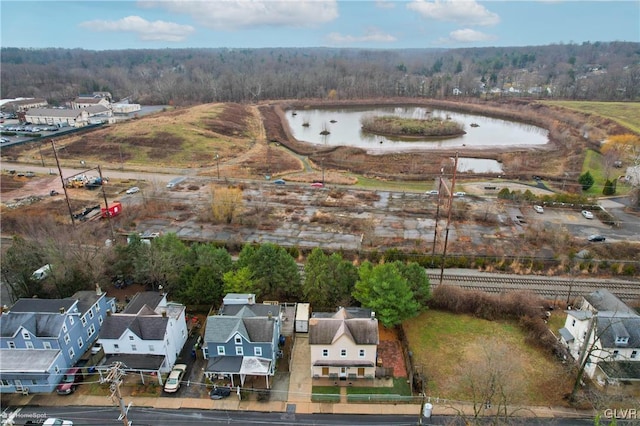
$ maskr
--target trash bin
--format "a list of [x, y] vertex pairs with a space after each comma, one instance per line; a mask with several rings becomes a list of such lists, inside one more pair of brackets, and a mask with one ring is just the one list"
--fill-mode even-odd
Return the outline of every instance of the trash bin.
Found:
[[423, 417], [428, 418], [432, 417], [431, 416], [433, 405], [430, 403], [425, 403], [423, 409]]

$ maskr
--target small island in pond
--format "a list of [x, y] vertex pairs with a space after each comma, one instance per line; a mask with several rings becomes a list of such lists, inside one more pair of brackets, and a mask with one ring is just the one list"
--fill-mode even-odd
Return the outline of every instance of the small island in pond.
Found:
[[405, 138], [420, 138], [431, 137], [435, 138], [448, 137], [455, 137], [466, 133], [463, 129], [462, 125], [454, 121], [437, 118], [421, 119], [404, 118], [396, 116], [375, 116], [363, 118], [361, 122], [363, 131], [379, 135], [400, 137]]

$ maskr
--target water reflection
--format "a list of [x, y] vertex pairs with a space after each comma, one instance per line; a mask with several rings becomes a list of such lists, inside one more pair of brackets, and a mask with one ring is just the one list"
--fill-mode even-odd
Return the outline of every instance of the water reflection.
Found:
[[[492, 173], [499, 174], [503, 172], [501, 165], [498, 161], [490, 159], [472, 158], [458, 157], [458, 172], [485, 173]], [[451, 161], [454, 161], [453, 157]]]
[[[465, 148], [520, 147], [531, 145], [542, 145], [548, 143], [548, 132], [544, 129], [535, 126], [478, 115], [442, 110], [432, 110], [422, 107], [381, 107], [375, 108], [311, 109], [290, 112], [286, 115], [291, 131], [296, 139], [310, 143], [334, 146], [350, 146], [363, 148], [373, 153], [419, 150]], [[465, 135], [443, 139], [405, 140], [362, 132], [361, 127], [362, 118], [371, 115], [394, 115], [411, 118], [422, 119], [433, 117], [455, 120], [464, 126]], [[329, 135], [320, 135], [324, 130], [328, 131]]]

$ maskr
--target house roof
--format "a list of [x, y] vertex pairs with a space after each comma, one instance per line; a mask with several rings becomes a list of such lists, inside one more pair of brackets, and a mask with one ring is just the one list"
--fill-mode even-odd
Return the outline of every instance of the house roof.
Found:
[[608, 378], [615, 379], [633, 381], [640, 381], [640, 362], [634, 361], [612, 361], [610, 362], [600, 362], [598, 365], [602, 371], [606, 374]]
[[81, 115], [86, 111], [75, 109], [66, 109], [44, 108], [32, 108], [27, 111], [26, 116], [52, 117], [75, 118]]
[[313, 312], [311, 317], [318, 318], [327, 318], [342, 319], [365, 318], [371, 318], [372, 312], [369, 308], [353, 307], [341, 307], [335, 312]]
[[229, 316], [250, 317], [269, 317], [270, 314], [275, 317], [279, 316], [280, 312], [280, 305], [251, 304], [232, 304], [230, 305], [224, 305], [221, 312], [221, 315]]
[[568, 343], [574, 340], [574, 336], [571, 333], [567, 328], [563, 327], [564, 328], [559, 329], [559, 332], [564, 341]]
[[70, 299], [78, 301], [78, 308], [81, 313], [85, 313], [102, 297], [106, 297], [104, 293], [100, 294], [97, 294], [96, 291], [78, 291], [72, 295]]
[[[606, 316], [599, 314], [597, 317], [597, 334], [600, 338], [600, 343], [603, 348], [640, 348], [640, 317], [629, 318], [629, 317]], [[627, 339], [627, 343], [617, 343], [618, 338]]]
[[126, 306], [122, 313], [129, 314], [138, 314], [143, 307], [147, 304], [154, 311], [163, 299], [164, 299], [165, 295], [160, 294], [159, 292], [148, 291], [146, 292], [140, 292], [136, 294]]
[[243, 356], [217, 356], [209, 359], [207, 365], [205, 372], [224, 374], [235, 374], [239, 373], [242, 365]]
[[309, 344], [313, 344], [330, 345], [340, 338], [345, 336], [357, 344], [362, 345], [376, 345], [379, 343], [378, 322], [377, 318], [367, 317], [351, 317], [348, 311], [341, 309], [330, 318], [316, 317], [312, 317], [309, 321]]
[[77, 97], [74, 101], [75, 103], [88, 104], [97, 104], [104, 99], [101, 97], [95, 97], [92, 95], [88, 95], [92, 97]]
[[5, 337], [12, 337], [23, 327], [36, 337], [57, 337], [60, 335], [62, 326], [67, 316], [56, 313], [46, 313], [42, 314], [32, 313], [11, 313], [0, 316], [0, 336]]
[[599, 289], [585, 296], [585, 300], [599, 312], [609, 311], [610, 312], [615, 313], [619, 316], [625, 315], [638, 316], [638, 314], [618, 298], [606, 289]]
[[590, 311], [584, 310], [566, 310], [565, 312], [570, 316], [572, 316], [579, 320], [583, 320], [591, 318], [594, 314]]
[[93, 114], [100, 114], [105, 113], [111, 111], [111, 109], [103, 105], [93, 105], [88, 107], [84, 108], [88, 113]]
[[100, 339], [118, 339], [124, 334], [126, 330], [129, 330], [143, 340], [163, 340], [167, 329], [168, 318], [156, 315], [152, 316], [141, 316], [117, 314], [106, 317], [102, 325], [99, 336]]
[[0, 370], [0, 377], [7, 379], [6, 374], [11, 373], [28, 373], [33, 372], [41, 373], [49, 370], [56, 359], [61, 353], [59, 349], [44, 349], [40, 350], [16, 349], [0, 349], [0, 357], [2, 360], [2, 367]]
[[76, 302], [76, 300], [68, 298], [66, 299], [50, 299], [28, 298], [21, 298], [11, 307], [10, 312], [13, 313], [24, 312], [33, 313], [59, 313], [62, 308], [68, 313]]
[[125, 370], [150, 371], [158, 371], [165, 362], [165, 355], [135, 354], [107, 354], [100, 368], [111, 368], [111, 365], [116, 362], [123, 362]]
[[262, 317], [242, 317], [217, 315], [208, 317], [204, 337], [204, 341], [208, 343], [223, 343], [228, 341], [237, 333], [244, 337], [244, 339], [250, 342], [271, 342], [273, 339], [275, 321]]

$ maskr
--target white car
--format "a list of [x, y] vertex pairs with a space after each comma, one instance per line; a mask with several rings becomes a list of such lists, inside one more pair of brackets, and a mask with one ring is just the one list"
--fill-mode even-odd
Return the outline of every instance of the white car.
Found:
[[580, 213], [587, 219], [593, 219], [594, 217], [592, 212], [585, 210], [584, 210]]
[[544, 213], [544, 210], [542, 206], [538, 205], [534, 205], [533, 207], [534, 209], [537, 213], [542, 213], [540, 214]]
[[139, 192], [140, 190], [140, 188], [138, 187], [132, 187], [126, 190], [126, 194], [134, 194]]
[[181, 382], [182, 378], [186, 372], [187, 366], [186, 364], [176, 364], [170, 374], [165, 383], [164, 391], [168, 393], [175, 393], [179, 389]]
[[458, 191], [460, 192], [456, 192], [452, 195], [455, 197], [464, 197], [466, 196], [466, 192]]
[[430, 190], [425, 192], [426, 195], [438, 195], [439, 193], [439, 191], [437, 190]]

